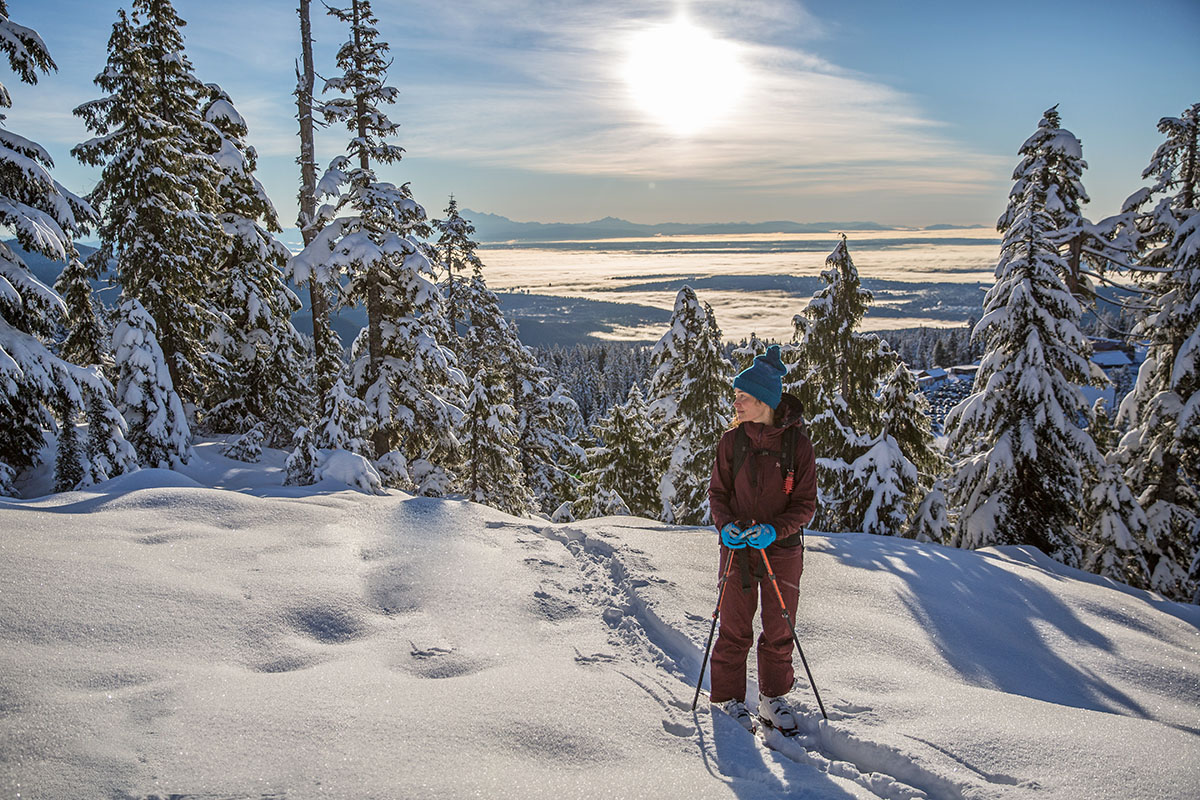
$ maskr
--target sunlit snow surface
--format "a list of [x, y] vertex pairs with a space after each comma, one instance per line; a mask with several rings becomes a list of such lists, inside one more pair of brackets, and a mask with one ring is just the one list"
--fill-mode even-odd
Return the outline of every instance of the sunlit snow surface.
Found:
[[831, 719], [822, 723], [806, 684], [791, 693], [804, 715], [805, 735], [794, 741], [756, 739], [702, 701], [696, 713], [689, 709], [715, 596], [715, 534], [624, 517], [560, 525], [514, 518], [464, 501], [363, 494], [331, 482], [303, 489], [279, 486], [283, 454], [267, 450], [265, 466], [228, 461], [207, 443], [184, 473], [149, 470], [82, 492], [0, 504], [0, 795], [33, 798], [310, 798], [770, 798], [1196, 798], [1200, 788], [1200, 611], [1057, 566], [1029, 549], [969, 552], [859, 534], [810, 536], [799, 618], [800, 635]]

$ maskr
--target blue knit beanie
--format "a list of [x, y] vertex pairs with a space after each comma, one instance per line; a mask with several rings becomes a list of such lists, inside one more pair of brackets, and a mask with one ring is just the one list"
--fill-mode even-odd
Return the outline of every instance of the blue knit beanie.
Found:
[[781, 349], [779, 345], [771, 345], [764, 354], [757, 356], [751, 366], [737, 375], [733, 383], [734, 388], [753, 396], [774, 410], [779, 405], [782, 395], [782, 379], [787, 370], [781, 360]]

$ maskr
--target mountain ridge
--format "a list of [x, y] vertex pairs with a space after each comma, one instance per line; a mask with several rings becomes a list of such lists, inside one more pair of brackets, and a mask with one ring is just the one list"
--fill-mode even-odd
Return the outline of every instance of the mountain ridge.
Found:
[[791, 234], [800, 233], [830, 233], [842, 231], [943, 230], [972, 227], [941, 224], [920, 228], [891, 226], [869, 221], [831, 221], [802, 223], [784, 220], [758, 222], [660, 223], [651, 224], [637, 223], [611, 216], [582, 223], [544, 222], [519, 222], [500, 215], [463, 208], [461, 215], [475, 226], [477, 242], [531, 241], [555, 241], [567, 239], [594, 239], [688, 235], [727, 235], [753, 233]]

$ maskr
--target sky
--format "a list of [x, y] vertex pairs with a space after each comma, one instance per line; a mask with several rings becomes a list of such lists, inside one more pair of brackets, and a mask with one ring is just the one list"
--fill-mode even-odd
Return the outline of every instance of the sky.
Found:
[[[523, 221], [578, 222], [612, 215], [638, 222], [870, 221], [894, 225], [993, 224], [1004, 208], [1018, 151], [1046, 109], [1058, 103], [1063, 125], [1083, 140], [1091, 218], [1117, 213], [1123, 199], [1143, 185], [1140, 175], [1161, 140], [1156, 124], [1200, 99], [1200, 4], [1192, 0], [1147, 0], [1136, 5], [1098, 0], [980, 2], [856, 0], [460, 0], [377, 0], [373, 5], [393, 58], [389, 81], [401, 94], [386, 113], [401, 126], [397, 142], [407, 150], [403, 162], [379, 170], [385, 180], [411, 183], [416, 199], [436, 218], [453, 192], [462, 207]], [[220, 83], [248, 122], [262, 180], [286, 228], [295, 224], [298, 179], [294, 90], [299, 37], [295, 0], [175, 0], [184, 20], [187, 53], [201, 81]], [[90, 190], [100, 172], [74, 162], [69, 149], [92, 136], [70, 110], [102, 95], [91, 79], [104, 67], [108, 35], [121, 3], [98, 0], [9, 0], [10, 18], [40, 32], [59, 68], [29, 88], [1, 70], [14, 99], [5, 125], [51, 151], [57, 180], [79, 194]], [[345, 29], [314, 2], [317, 72], [330, 78]], [[343, 151], [350, 134], [331, 127], [318, 134], [318, 161], [324, 166]]]

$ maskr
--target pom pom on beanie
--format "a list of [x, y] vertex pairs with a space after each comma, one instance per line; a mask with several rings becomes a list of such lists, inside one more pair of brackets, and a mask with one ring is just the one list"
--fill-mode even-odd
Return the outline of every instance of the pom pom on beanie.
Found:
[[773, 409], [779, 405], [782, 395], [782, 379], [787, 370], [781, 359], [781, 349], [779, 345], [771, 345], [764, 354], [757, 356], [751, 366], [737, 375], [733, 383], [734, 388], [751, 395]]

